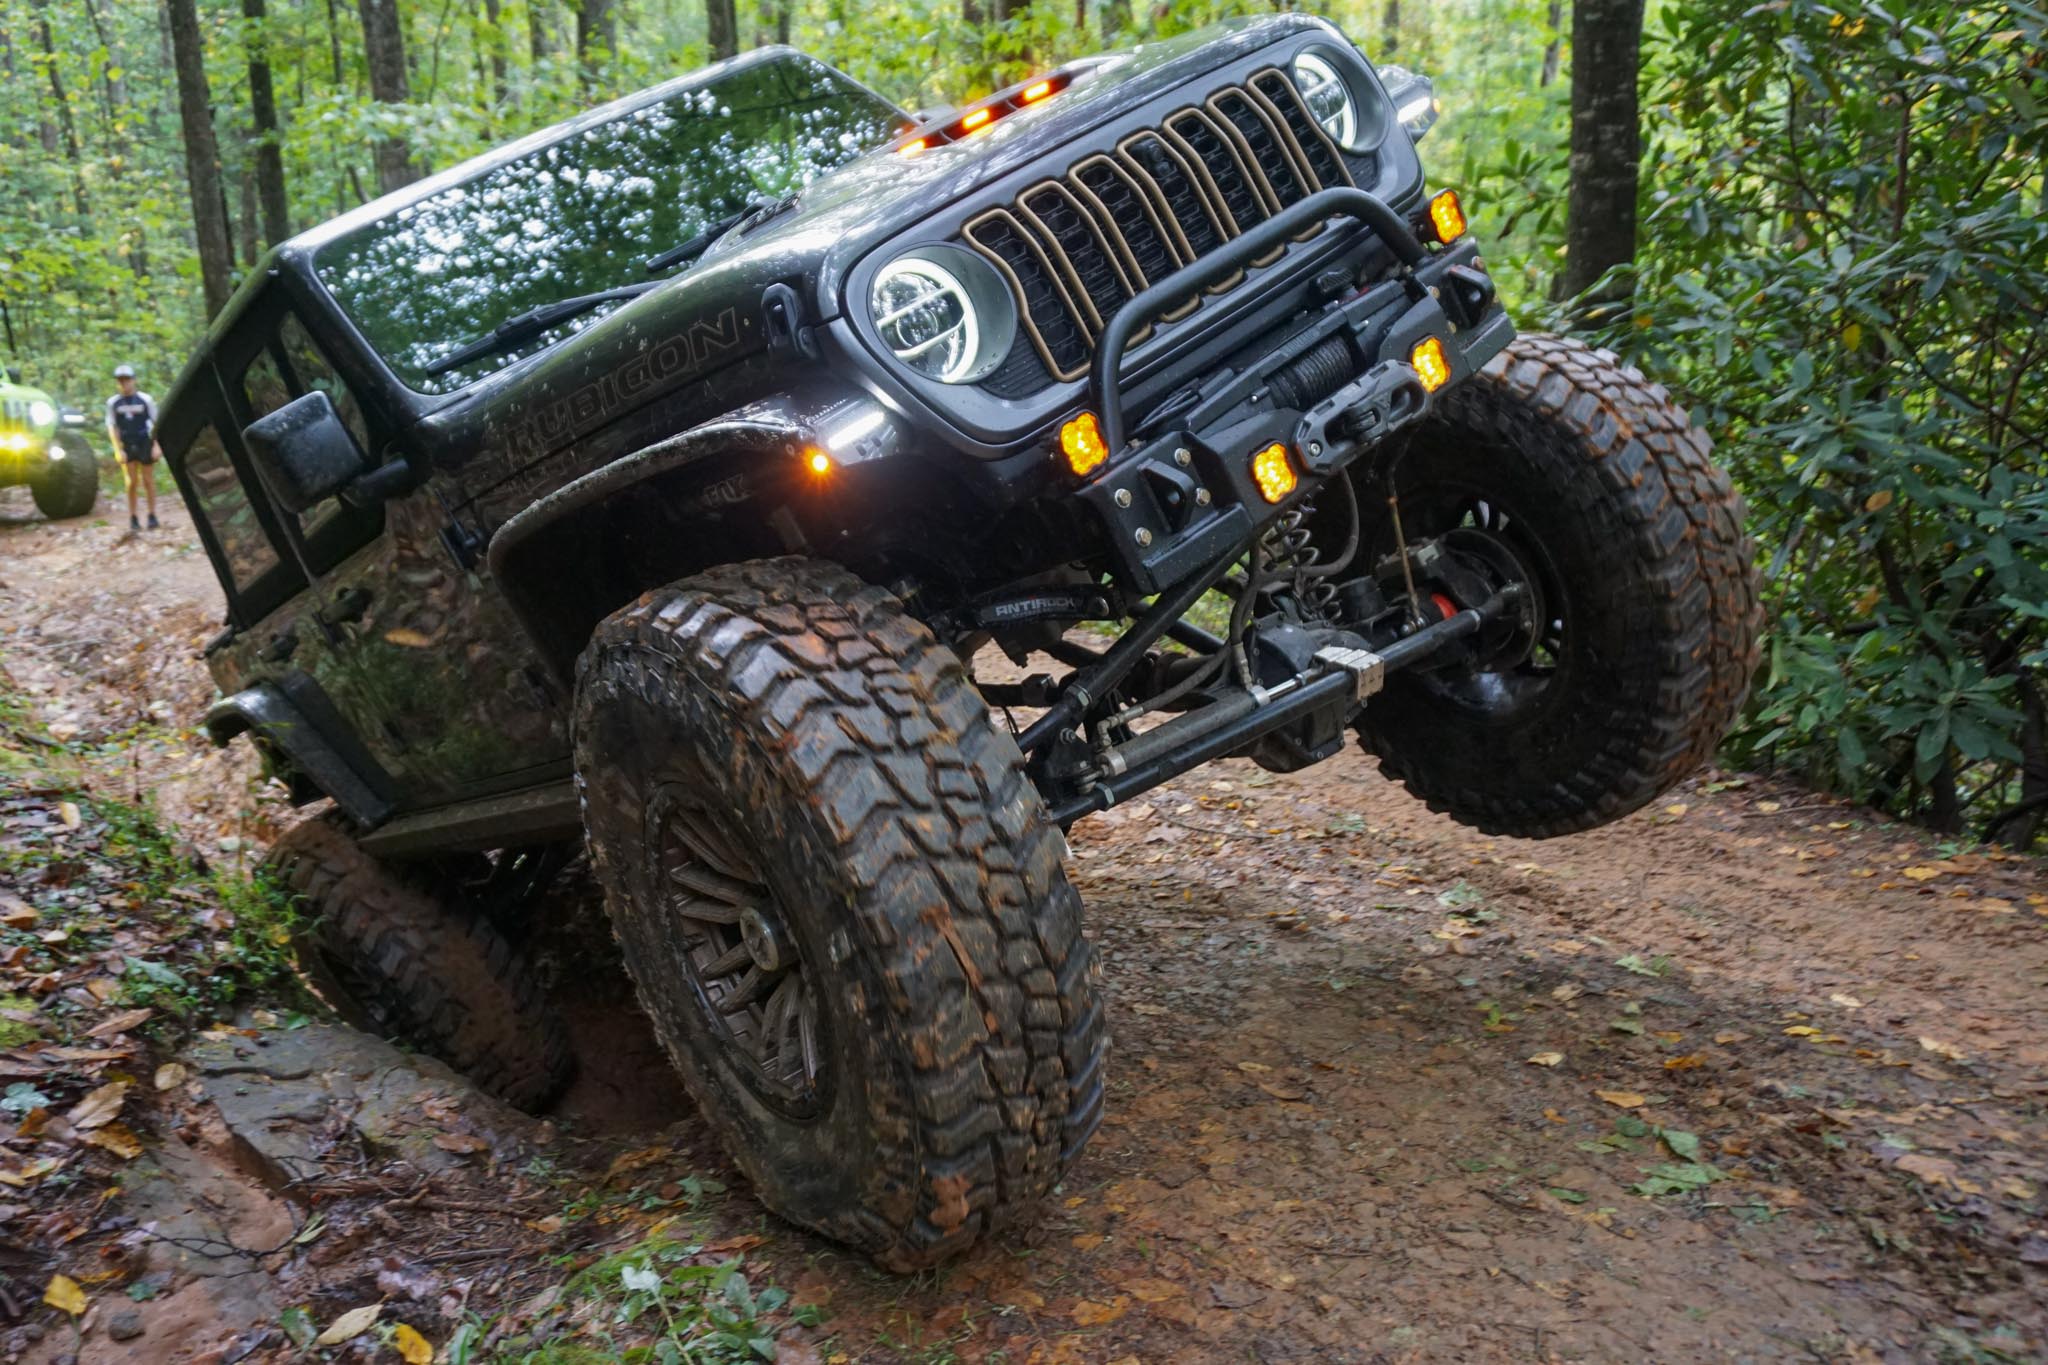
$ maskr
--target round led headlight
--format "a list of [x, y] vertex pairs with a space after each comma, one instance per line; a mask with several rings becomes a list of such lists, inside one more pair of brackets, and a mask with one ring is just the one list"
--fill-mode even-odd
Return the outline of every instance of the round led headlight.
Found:
[[28, 415], [31, 426], [39, 427], [54, 424], [57, 417], [57, 410], [52, 404], [44, 400], [37, 399], [30, 402], [28, 406]]
[[1311, 114], [1327, 134], [1341, 147], [1347, 150], [1358, 150], [1359, 117], [1356, 104], [1349, 86], [1330, 59], [1313, 51], [1303, 51], [1292, 60], [1292, 71], [1294, 80]]
[[896, 258], [877, 273], [869, 294], [870, 318], [883, 344], [903, 365], [931, 379], [954, 384], [973, 382], [988, 375], [1003, 359], [1014, 339], [1017, 320], [1015, 302], [1001, 278], [985, 260], [957, 247], [935, 245]]

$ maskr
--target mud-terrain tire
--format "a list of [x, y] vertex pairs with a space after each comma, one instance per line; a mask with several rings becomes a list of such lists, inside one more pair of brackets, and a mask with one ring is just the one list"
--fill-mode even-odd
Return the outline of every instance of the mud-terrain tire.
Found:
[[[1539, 570], [1547, 601], [1543, 615], [1561, 623], [1548, 680], [1503, 707], [1500, 691], [1463, 691], [1445, 674], [1398, 674], [1362, 712], [1359, 735], [1387, 773], [1436, 810], [1488, 833], [1548, 838], [1605, 824], [1643, 806], [1707, 760], [1738, 713], [1757, 665], [1760, 610], [1752, 540], [1743, 532], [1743, 500], [1711, 458], [1711, 443], [1662, 389], [1608, 352], [1553, 335], [1521, 336], [1471, 380], [1448, 393], [1414, 431], [1393, 467], [1407, 538], [1437, 533], [1445, 515], [1493, 520]], [[1366, 541], [1374, 557], [1394, 553], [1382, 489], [1367, 506]]]
[[362, 1031], [404, 1042], [462, 1072], [480, 1088], [524, 1110], [539, 1110], [561, 1093], [574, 1068], [566, 1033], [522, 959], [487, 921], [470, 907], [436, 899], [422, 879], [366, 854], [335, 818], [323, 816], [294, 827], [274, 845], [265, 861], [275, 882], [298, 900], [292, 944], [301, 970], [314, 989], [345, 1021]]
[[1095, 962], [1063, 864], [1063, 837], [1046, 819], [1009, 733], [994, 722], [957, 658], [885, 592], [828, 563], [780, 558], [723, 566], [650, 593], [602, 623], [579, 662], [573, 725], [576, 769], [591, 857], [640, 998], [700, 1110], [768, 1208], [905, 1272], [937, 1263], [1011, 1222], [1058, 1181], [1100, 1122], [1106, 1037]]
[[31, 481], [31, 495], [36, 506], [47, 518], [58, 520], [79, 517], [91, 512], [97, 501], [99, 490], [97, 461], [90, 448], [83, 440], [60, 433], [55, 439], [66, 450], [66, 459], [47, 461], [43, 476]]

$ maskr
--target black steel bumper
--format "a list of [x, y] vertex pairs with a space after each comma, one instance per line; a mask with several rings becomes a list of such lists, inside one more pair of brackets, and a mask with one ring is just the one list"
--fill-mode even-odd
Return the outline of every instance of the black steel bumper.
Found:
[[[1426, 412], [1431, 396], [1409, 361], [1415, 346], [1436, 337], [1450, 371], [1446, 389], [1466, 379], [1509, 343], [1514, 333], [1468, 237], [1440, 251], [1428, 251], [1395, 209], [1363, 190], [1342, 188], [1320, 191], [1138, 294], [1114, 314], [1099, 340], [1091, 380], [1091, 398], [1111, 459], [1077, 493], [1098, 515], [1126, 585], [1141, 595], [1158, 592], [1248, 542], [1259, 528], [1365, 451]], [[1340, 218], [1359, 222], [1392, 252], [1399, 266], [1392, 278], [1334, 302], [1321, 315], [1256, 361], [1238, 365], [1175, 419], [1174, 429], [1150, 435], [1129, 448], [1121, 385], [1125, 353], [1140, 330], [1196, 293], [1316, 225]], [[1250, 455], [1276, 442], [1287, 446], [1299, 481], [1294, 493], [1275, 505], [1261, 495], [1251, 475]], [[1333, 356], [1343, 358], [1334, 391], [1328, 391]], [[1304, 386], [1293, 377], [1317, 374], [1324, 382]]]

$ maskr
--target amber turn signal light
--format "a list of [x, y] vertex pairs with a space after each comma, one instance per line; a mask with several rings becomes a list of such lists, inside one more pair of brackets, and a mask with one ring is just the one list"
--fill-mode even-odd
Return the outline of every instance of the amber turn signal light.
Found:
[[927, 138], [920, 137], [905, 144], [898, 148], [898, 154], [907, 158], [916, 156], [928, 150], [929, 142]]
[[829, 454], [822, 449], [815, 447], [807, 449], [805, 460], [806, 466], [813, 475], [821, 477], [828, 475], [833, 471], [834, 463]]
[[1449, 244], [1466, 233], [1467, 223], [1458, 194], [1453, 190], [1446, 189], [1440, 192], [1430, 200], [1428, 208], [1429, 219], [1437, 241], [1443, 244]]
[[1269, 503], [1279, 504], [1297, 487], [1297, 477], [1292, 467], [1287, 448], [1284, 444], [1276, 442], [1254, 453], [1251, 462], [1251, 475], [1261, 494]]
[[1086, 475], [1107, 461], [1109, 453], [1096, 415], [1088, 411], [1083, 411], [1062, 425], [1060, 433], [1060, 448], [1070, 470], [1077, 475]]
[[1411, 364], [1426, 390], [1433, 393], [1445, 385], [1450, 380], [1451, 370], [1440, 340], [1434, 336], [1429, 336], [1415, 346], [1411, 353]]

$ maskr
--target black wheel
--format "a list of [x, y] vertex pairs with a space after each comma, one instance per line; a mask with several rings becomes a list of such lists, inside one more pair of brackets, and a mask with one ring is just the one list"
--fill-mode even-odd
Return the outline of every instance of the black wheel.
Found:
[[602, 623], [580, 661], [574, 719], [576, 766], [591, 854], [638, 994], [693, 1096], [765, 1203], [783, 1216], [866, 1250], [890, 1270], [918, 1269], [962, 1250], [1042, 1196], [1076, 1157], [1100, 1119], [1105, 1037], [1093, 955], [1080, 930], [1080, 902], [1063, 874], [1061, 834], [1047, 823], [1011, 738], [992, 719], [955, 658], [887, 594], [830, 565], [790, 559], [724, 566], [650, 594]]
[[407, 1043], [465, 1073], [477, 1086], [521, 1108], [536, 1111], [557, 1096], [569, 1081], [574, 1062], [565, 1033], [521, 959], [486, 921], [464, 905], [438, 900], [423, 880], [394, 870], [365, 853], [335, 819], [321, 818], [298, 825], [274, 845], [266, 861], [275, 879], [300, 902], [293, 944], [301, 970], [318, 994], [355, 1028]]
[[[1362, 713], [1360, 737], [1385, 770], [1436, 809], [1490, 833], [1541, 837], [1584, 830], [1638, 809], [1707, 760], [1741, 707], [1758, 659], [1759, 594], [1740, 496], [1711, 458], [1711, 444], [1662, 390], [1606, 353], [1560, 337], [1522, 336], [1468, 383], [1446, 394], [1390, 465], [1402, 532], [1411, 546], [1433, 539], [1464, 567], [1467, 587], [1484, 590], [1519, 581], [1528, 607], [1524, 621], [1483, 641], [1477, 663], [1395, 676]], [[1384, 487], [1361, 483], [1366, 564], [1396, 556], [1397, 538]]]
[[61, 432], [53, 439], [65, 458], [48, 460], [39, 477], [31, 481], [31, 494], [37, 508], [52, 521], [87, 515], [95, 506], [99, 490], [97, 462], [90, 448], [83, 440], [67, 432]]

